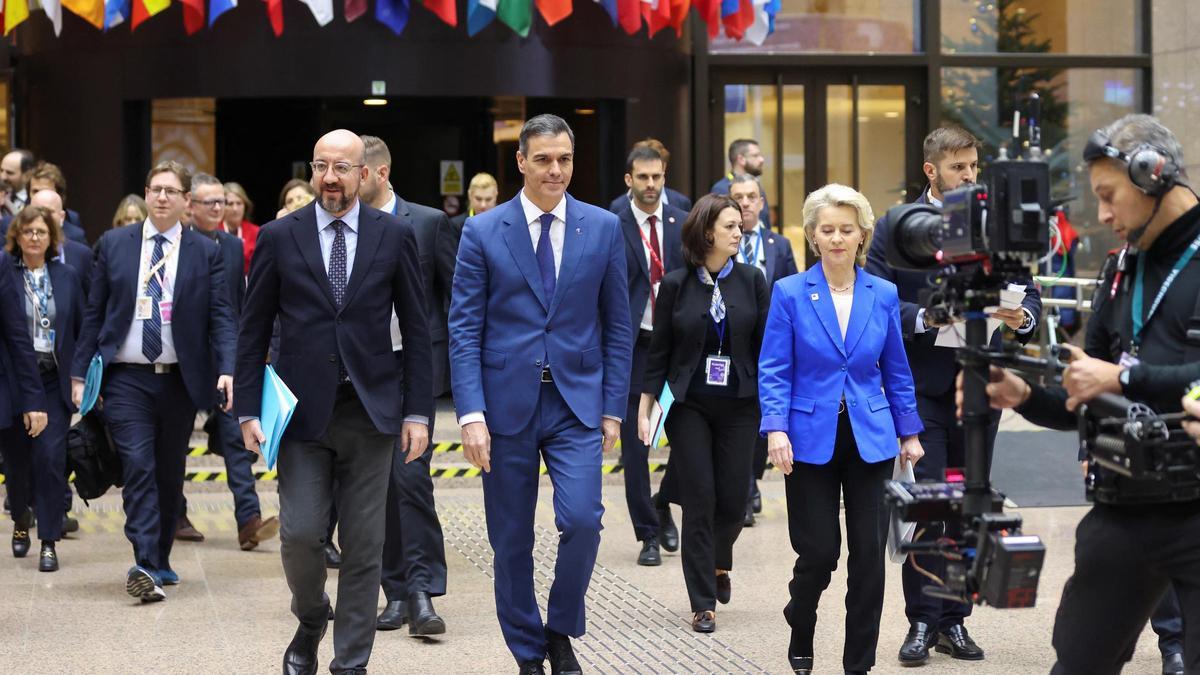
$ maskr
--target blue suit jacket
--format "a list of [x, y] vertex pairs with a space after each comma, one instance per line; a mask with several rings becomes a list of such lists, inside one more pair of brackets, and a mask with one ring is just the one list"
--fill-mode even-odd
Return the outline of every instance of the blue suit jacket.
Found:
[[[54, 356], [60, 365], [58, 372], [60, 397], [70, 411], [76, 409], [71, 400], [70, 366], [73, 362], [76, 341], [82, 322], [85, 301], [80, 279], [72, 267], [56, 259], [47, 262], [55, 308], [54, 328], [55, 334]], [[16, 401], [20, 395], [18, 384], [14, 378], [8, 378], [10, 394]], [[16, 259], [10, 256], [5, 262], [18, 270], [16, 278], [19, 285], [22, 278]], [[25, 294], [18, 284], [16, 297], [24, 302]]]
[[[233, 374], [235, 323], [229, 299], [224, 261], [219, 245], [186, 227], [182, 232], [174, 286], [172, 334], [181, 374], [193, 404], [199, 409], [209, 409], [215, 405], [216, 380], [212, 374]], [[73, 377], [83, 380], [92, 357], [99, 352], [106, 368], [110, 366], [132, 326], [140, 265], [143, 223], [138, 223], [107, 231], [99, 240], [85, 312], [71, 371]]]
[[235, 322], [239, 319], [245, 293], [244, 258], [243, 241], [239, 238], [219, 228], [216, 240], [220, 247], [226, 278], [226, 289]]
[[0, 429], [6, 428], [15, 422], [20, 423], [19, 418], [23, 412], [46, 411], [45, 396], [26, 320], [21, 283], [12, 264], [1, 264], [0, 269], [0, 379], [9, 382], [11, 386], [0, 386]]
[[89, 290], [91, 270], [95, 255], [90, 247], [73, 240], [68, 239], [63, 244], [63, 250], [58, 259], [74, 270], [79, 280], [85, 298]]
[[[729, 195], [731, 187], [731, 175], [727, 175], [714, 182], [710, 189], [711, 194]], [[760, 219], [764, 224], [768, 230], [772, 229], [771, 224], [769, 207], [765, 193], [763, 195], [763, 205], [760, 211]]]
[[491, 432], [508, 435], [521, 431], [531, 419], [539, 397], [540, 373], [548, 359], [558, 391], [582, 424], [597, 429], [604, 415], [622, 419], [626, 411], [632, 344], [625, 247], [616, 215], [567, 195], [565, 239], [554, 298], [546, 298], [519, 195], [507, 203], [467, 220], [463, 231], [454, 278], [449, 320], [452, 387], [458, 416], [484, 410]]
[[[618, 217], [622, 233], [628, 247], [625, 251], [631, 326], [632, 331], [638, 330], [650, 295], [651, 287], [643, 239], [629, 199], [617, 203], [613, 211]], [[687, 217], [686, 213], [670, 205], [663, 205], [663, 241], [659, 243], [663, 256], [664, 274], [684, 265], [681, 240], [681, 227]]]
[[[885, 261], [892, 234], [886, 215], [876, 222], [872, 242], [868, 251], [866, 270], [872, 274], [895, 284], [900, 298], [901, 324], [904, 333], [906, 350], [918, 391], [923, 396], [935, 397], [944, 396], [953, 389], [957, 369], [955, 349], [935, 346], [938, 329], [933, 329], [919, 333], [915, 331], [918, 312], [921, 308], [919, 295], [921, 290], [930, 287], [931, 277], [937, 271], [935, 267], [926, 271], [896, 270]], [[1035, 335], [1042, 307], [1039, 293], [1030, 281], [1022, 304], [1034, 318], [1034, 328], [1025, 334], [1018, 334], [1016, 339], [1025, 344]], [[914, 202], [928, 204], [928, 190]], [[944, 417], [949, 422], [953, 422], [953, 411], [949, 409]]]
[[[234, 400], [237, 417], [259, 417], [261, 408], [264, 367], [276, 317], [279, 321], [279, 354], [273, 366], [300, 402], [284, 436], [301, 441], [322, 437], [333, 413], [338, 381], [339, 354], [358, 395], [378, 432], [399, 436], [405, 416], [433, 417], [431, 350], [416, 243], [412, 228], [393, 216], [360, 202], [358, 238], [354, 261], [340, 310], [335, 304], [320, 246], [314, 202], [262, 227], [259, 232], [238, 334]], [[402, 365], [393, 354], [390, 327], [393, 308], [397, 314], [404, 341]], [[403, 373], [403, 393], [397, 383]]]
[[867, 462], [880, 462], [898, 454], [897, 437], [917, 434], [924, 429], [917, 411], [913, 381], [904, 350], [900, 324], [899, 302], [895, 285], [857, 269], [852, 308], [844, 341], [821, 262], [801, 274], [779, 281], [773, 295], [759, 359], [759, 392], [762, 415], [761, 432], [787, 431], [795, 460], [811, 464], [829, 463], [834, 451], [839, 403], [844, 395], [860, 456]]
[[[764, 235], [763, 245], [765, 253], [765, 275], [769, 291], [773, 289], [774, 285], [780, 280], [798, 273], [798, 269], [790, 240], [781, 234], [773, 233], [768, 230]], [[742, 261], [739, 255], [738, 260]]]

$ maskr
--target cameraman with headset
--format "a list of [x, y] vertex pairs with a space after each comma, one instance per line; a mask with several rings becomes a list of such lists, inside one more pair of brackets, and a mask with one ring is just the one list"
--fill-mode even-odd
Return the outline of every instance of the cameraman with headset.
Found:
[[[1098, 199], [1098, 218], [1129, 242], [1128, 252], [1107, 268], [1096, 294], [1099, 302], [1088, 326], [1085, 355], [1075, 347], [1061, 388], [1032, 385], [1008, 371], [992, 367], [987, 392], [993, 408], [1012, 408], [1037, 425], [1060, 429], [1077, 429], [1076, 409], [1102, 393], [1119, 394], [1164, 413], [1181, 411], [1180, 395], [1200, 374], [1199, 345], [1188, 343], [1188, 328], [1196, 326], [1200, 279], [1200, 200], [1182, 181], [1183, 152], [1173, 133], [1151, 116], [1138, 114], [1126, 116], [1093, 134], [1084, 150], [1093, 192]], [[1063, 592], [1052, 637], [1058, 660], [1051, 673], [1062, 675], [1099, 675], [1118, 672], [1131, 655], [1138, 636], [1170, 584], [1176, 588], [1184, 617], [1186, 673], [1200, 673], [1200, 499], [1165, 482], [1125, 478], [1093, 464], [1088, 478], [1095, 504], [1076, 529], [1076, 567]]]

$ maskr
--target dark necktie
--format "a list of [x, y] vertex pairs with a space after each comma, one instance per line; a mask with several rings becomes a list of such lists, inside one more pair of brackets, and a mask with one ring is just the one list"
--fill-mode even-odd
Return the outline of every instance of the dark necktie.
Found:
[[540, 216], [541, 231], [536, 251], [536, 257], [540, 271], [547, 304], [553, 299], [556, 285], [556, 275], [554, 255], [550, 237], [550, 231], [554, 218], [553, 214], [546, 213]]
[[[344, 231], [345, 223], [339, 220], [334, 220], [331, 224], [335, 234], [329, 260], [327, 273], [337, 309], [341, 309], [343, 304], [347, 279], [347, 255], [345, 235]], [[349, 382], [349, 375], [339, 354], [338, 364], [339, 374], [339, 382]]]
[[661, 249], [656, 227], [657, 223], [657, 216], [652, 215], [648, 217], [649, 231], [649, 238], [651, 249], [654, 255], [651, 256], [651, 260], [650, 279], [652, 286], [660, 282], [664, 274]]
[[[159, 279], [166, 276], [166, 265], [162, 265], [155, 273], [151, 274], [146, 287], [146, 294], [151, 300], [151, 317], [143, 321], [142, 352], [149, 362], [153, 363], [162, 353], [162, 324], [159, 304], [162, 298], [162, 287]], [[151, 257], [149, 269], [153, 270], [159, 264], [163, 257], [163, 246], [167, 239], [163, 235], [159, 234], [153, 237], [155, 244]]]
[[746, 264], [754, 265], [757, 266], [758, 261], [754, 257], [754, 252], [753, 239], [756, 234], [752, 232], [745, 236], [744, 251], [743, 257]]

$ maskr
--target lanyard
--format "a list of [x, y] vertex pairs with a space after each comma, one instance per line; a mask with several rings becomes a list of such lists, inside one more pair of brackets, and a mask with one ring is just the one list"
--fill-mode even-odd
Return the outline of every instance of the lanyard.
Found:
[[44, 269], [40, 280], [34, 280], [31, 269], [26, 268], [23, 270], [24, 276], [25, 289], [29, 298], [33, 303], [38, 325], [42, 328], [49, 328], [49, 302], [52, 296], [48, 269]]
[[1136, 273], [1132, 306], [1133, 331], [1132, 336], [1132, 352], [1135, 356], [1141, 341], [1141, 336], [1145, 323], [1150, 320], [1161, 303], [1167, 291], [1177, 276], [1191, 260], [1200, 247], [1200, 235], [1198, 235], [1180, 257], [1162, 284], [1144, 319], [1143, 318], [1144, 271], [1146, 266], [1145, 253], [1138, 262]]
[[650, 254], [651, 262], [659, 271], [660, 275], [665, 273], [665, 268], [660, 258], [654, 249], [646, 233], [638, 226], [638, 230], [646, 247]]
[[[727, 323], [729, 317], [727, 317], [719, 322], [712, 320], [718, 337], [718, 346], [717, 355], [721, 357], [723, 348], [726, 323]], [[709, 318], [712, 319], [711, 315]]]
[[747, 259], [744, 252], [745, 249], [739, 247], [739, 253], [742, 257], [744, 263], [757, 267], [762, 241], [762, 235], [756, 228], [752, 233], [755, 237], [755, 243], [753, 251], [753, 255], [751, 259]]
[[[164, 248], [170, 243], [170, 249], [164, 252], [163, 257], [154, 266], [150, 268], [139, 282], [138, 287], [148, 294], [148, 285], [151, 278], [157, 276], [160, 285], [160, 289], [166, 291], [166, 271], [165, 266], [178, 251], [181, 242], [174, 242], [164, 236], [165, 239]], [[149, 256], [153, 256], [153, 249], [150, 249]]]

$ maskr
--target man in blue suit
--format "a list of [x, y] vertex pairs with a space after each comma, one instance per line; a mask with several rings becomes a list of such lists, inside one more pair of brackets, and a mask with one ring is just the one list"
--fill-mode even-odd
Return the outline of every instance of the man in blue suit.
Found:
[[183, 482], [185, 457], [197, 409], [213, 408], [220, 389], [228, 402], [232, 400], [234, 325], [221, 249], [206, 237], [182, 227], [180, 220], [187, 206], [191, 173], [176, 161], [157, 163], [147, 177], [145, 196], [151, 211], [146, 222], [110, 230], [99, 239], [89, 295], [72, 368], [72, 398], [77, 406], [81, 403], [85, 377], [93, 355], [99, 354], [105, 367], [102, 389], [109, 429], [122, 461], [124, 484], [122, 495], [126, 519], [125, 534], [133, 545], [135, 564], [127, 574], [126, 591], [146, 603], [166, 598], [161, 586], [180, 582], [169, 563]]
[[[893, 233], [885, 216], [877, 221], [866, 267], [870, 273], [896, 283], [901, 304], [901, 327], [916, 389], [918, 409], [925, 428], [919, 437], [925, 451], [924, 459], [914, 468], [917, 480], [944, 481], [946, 467], [964, 467], [965, 461], [964, 435], [955, 418], [954, 383], [957, 367], [954, 349], [934, 345], [940, 326], [928, 320], [918, 298], [921, 289], [929, 288], [934, 269], [919, 271], [893, 269], [885, 260]], [[903, 567], [902, 575], [910, 630], [897, 657], [903, 665], [921, 665], [927, 660], [930, 646], [963, 660], [981, 660], [985, 655], [968, 634], [962, 622], [971, 613], [971, 605], [926, 595], [922, 589], [931, 582], [913, 568], [911, 558]], [[947, 126], [932, 131], [924, 140], [924, 170], [930, 185], [915, 202], [940, 206], [945, 192], [976, 181], [979, 140], [961, 127]], [[1021, 308], [995, 311], [993, 318], [1002, 320], [1023, 344], [1034, 336], [1041, 312], [1040, 296], [1030, 281]], [[942, 576], [945, 562], [938, 558], [921, 561], [931, 574]], [[922, 529], [930, 541], [942, 535], [944, 523], [932, 523]], [[987, 437], [989, 466], [998, 420], [997, 416]]]
[[662, 201], [665, 178], [665, 165], [659, 152], [641, 143], [629, 153], [625, 178], [630, 197], [621, 200], [612, 211], [617, 214], [626, 244], [627, 275], [631, 326], [637, 327], [632, 354], [628, 404], [621, 430], [621, 453], [626, 499], [636, 538], [643, 543], [637, 564], [652, 566], [661, 564], [660, 544], [669, 551], [678, 550], [678, 534], [669, 534], [674, 527], [667, 510], [664, 524], [651, 499], [648, 462], [648, 447], [639, 440], [637, 414], [641, 394], [643, 374], [653, 328], [653, 310], [660, 282], [665, 273], [683, 265], [681, 228], [688, 214]]
[[[616, 215], [577, 201], [566, 192], [573, 170], [574, 136], [566, 122], [555, 115], [539, 115], [526, 122], [519, 135], [518, 168], [525, 178], [518, 198], [466, 221], [460, 245], [449, 318], [453, 394], [467, 459], [485, 470], [483, 482], [489, 537], [493, 548], [497, 612], [504, 637], [524, 675], [542, 674], [547, 655], [556, 674], [581, 673], [569, 639], [585, 633], [584, 599], [600, 542], [602, 452], [615, 446], [627, 405], [632, 340], [625, 247]], [[543, 625], [533, 586], [534, 515], [539, 483], [539, 459], [544, 459], [555, 489], [554, 510], [560, 535], [554, 582], [549, 593], [547, 619]]]
[[[416, 241], [411, 226], [361, 201], [359, 191], [368, 174], [363, 139], [341, 128], [326, 134], [314, 145], [311, 183], [319, 197], [312, 203], [262, 227], [256, 244], [238, 338], [236, 407], [246, 447], [260, 452], [264, 437], [260, 423], [266, 353], [278, 318], [279, 355], [273, 366], [299, 402], [280, 444], [278, 456], [282, 562], [292, 596], [291, 609], [300, 624], [282, 659], [284, 675], [316, 675], [318, 648], [328, 625], [330, 601], [324, 590], [326, 581], [325, 548], [333, 503], [342, 516], [338, 528], [342, 552], [331, 672], [340, 674], [366, 672], [374, 641], [389, 478], [397, 436], [409, 463], [420, 457], [428, 444], [428, 423], [433, 414], [431, 348]], [[404, 343], [402, 363], [393, 355], [390, 324], [395, 311]]]

